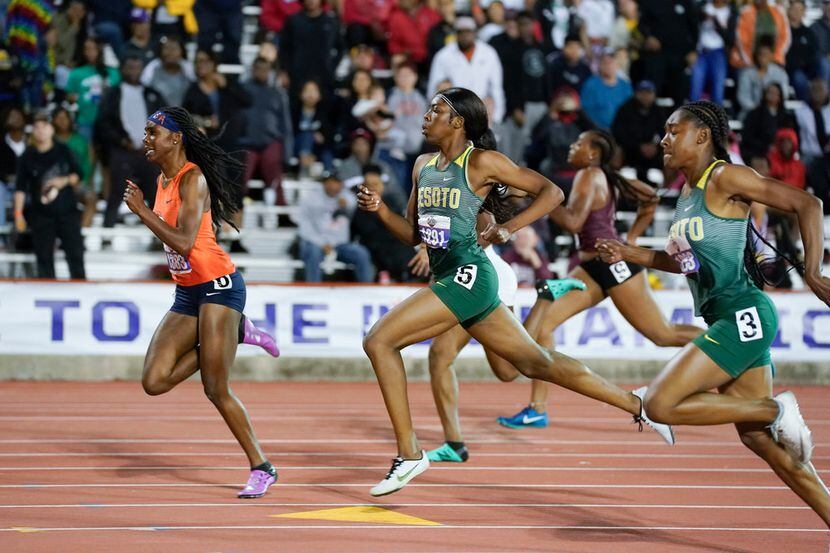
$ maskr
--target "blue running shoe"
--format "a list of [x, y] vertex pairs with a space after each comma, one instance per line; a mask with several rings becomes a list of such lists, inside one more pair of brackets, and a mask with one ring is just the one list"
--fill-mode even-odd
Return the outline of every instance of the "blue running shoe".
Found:
[[511, 417], [498, 417], [497, 422], [503, 426], [514, 429], [529, 428], [544, 428], [548, 426], [548, 414], [536, 412], [530, 405]]
[[448, 444], [444, 443], [441, 447], [428, 451], [427, 456], [430, 462], [465, 462], [467, 459], [466, 454], [462, 457], [459, 453]]
[[535, 284], [537, 293], [537, 297], [553, 301], [570, 291], [575, 289], [582, 290], [586, 290], [586, 285], [580, 280], [572, 278], [566, 278], [564, 279], [540, 279]]

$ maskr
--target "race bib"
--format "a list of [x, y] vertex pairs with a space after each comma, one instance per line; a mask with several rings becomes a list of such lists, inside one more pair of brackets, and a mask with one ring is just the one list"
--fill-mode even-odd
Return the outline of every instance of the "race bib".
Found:
[[451, 220], [449, 216], [434, 215], [428, 214], [418, 218], [419, 231], [422, 242], [429, 248], [438, 249], [447, 249], [450, 241], [451, 225]]
[[700, 264], [693, 251], [691, 246], [684, 235], [669, 238], [665, 251], [673, 258], [680, 268], [681, 273], [685, 275], [699, 272]]
[[471, 290], [475, 282], [477, 275], [477, 265], [465, 265], [457, 269], [456, 276], [454, 277], [453, 281], [469, 290]]
[[735, 312], [735, 314], [738, 331], [741, 342], [746, 342], [763, 339], [763, 330], [757, 310], [755, 306]]
[[171, 274], [186, 274], [191, 272], [191, 267], [188, 260], [183, 256], [165, 244], [162, 244], [167, 257], [168, 268], [169, 268]]
[[624, 282], [632, 276], [631, 269], [625, 261], [620, 261], [609, 266], [611, 273], [614, 277], [618, 284], [620, 284]]
[[225, 275], [213, 280], [214, 288], [216, 290], [227, 290], [232, 288], [233, 282], [230, 275]]

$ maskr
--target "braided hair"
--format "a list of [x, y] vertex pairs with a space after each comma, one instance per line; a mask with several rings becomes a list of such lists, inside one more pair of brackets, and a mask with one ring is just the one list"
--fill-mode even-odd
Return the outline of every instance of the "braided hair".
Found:
[[[763, 289], [764, 285], [777, 286], [786, 278], [786, 272], [776, 281], [770, 280], [767, 276], [771, 271], [765, 269], [772, 269], [776, 264], [776, 258], [768, 259], [763, 259], [760, 252], [755, 250], [755, 238], [759, 239], [790, 265], [788, 271], [794, 268], [800, 275], [804, 276], [804, 269], [803, 265], [790, 258], [779, 250], [760, 234], [753, 224], [750, 217], [747, 222], [746, 237], [746, 245], [744, 251], [744, 265], [753, 282], [759, 289]], [[681, 108], [698, 127], [705, 127], [710, 130], [714, 157], [719, 160], [731, 162], [727, 147], [729, 128], [729, 119], [723, 107], [712, 102], [703, 100], [685, 104]]]
[[223, 221], [237, 228], [232, 219], [233, 214], [241, 208], [242, 198], [241, 176], [244, 168], [243, 163], [221, 148], [201, 131], [187, 110], [177, 106], [170, 106], [160, 110], [175, 121], [181, 130], [186, 159], [198, 165], [205, 177], [210, 194], [211, 213], [214, 224], [218, 225]]
[[611, 185], [610, 190], [616, 202], [617, 192], [635, 200], [639, 203], [654, 203], [658, 201], [658, 196], [654, 193], [647, 194], [632, 186], [630, 182], [619, 173], [614, 170], [611, 165], [617, 149], [617, 145], [612, 135], [606, 131], [598, 129], [588, 131], [589, 143], [600, 151], [600, 168], [605, 175], [607, 180]]

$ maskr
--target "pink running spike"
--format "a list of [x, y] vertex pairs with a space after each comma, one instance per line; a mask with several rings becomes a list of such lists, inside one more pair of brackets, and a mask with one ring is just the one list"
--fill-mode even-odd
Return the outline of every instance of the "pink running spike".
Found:
[[276, 358], [280, 356], [280, 352], [275, 340], [271, 335], [255, 326], [247, 316], [244, 320], [244, 338], [242, 343], [252, 345], [259, 346], [272, 356]]
[[238, 498], [243, 499], [249, 499], [262, 497], [266, 493], [270, 486], [277, 481], [277, 476], [261, 470], [252, 470], [246, 485], [238, 494]]

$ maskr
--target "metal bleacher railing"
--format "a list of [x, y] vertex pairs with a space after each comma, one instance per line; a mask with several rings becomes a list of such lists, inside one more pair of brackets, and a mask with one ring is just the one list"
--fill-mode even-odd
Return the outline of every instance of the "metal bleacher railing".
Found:
[[[303, 269], [303, 262], [290, 256], [291, 249], [297, 238], [297, 228], [280, 225], [280, 215], [297, 215], [297, 202], [304, 192], [320, 184], [312, 180], [285, 180], [283, 184], [289, 206], [272, 206], [257, 202], [246, 203], [243, 216], [243, 228], [240, 239], [250, 253], [233, 253], [234, 263], [246, 272], [246, 277], [253, 281], [276, 282], [292, 282], [298, 269]], [[87, 251], [85, 259], [88, 278], [92, 280], [125, 280], [150, 278], [154, 268], [164, 264], [160, 245], [153, 235], [135, 219], [128, 216], [125, 224], [109, 228], [101, 227], [99, 215], [94, 225], [83, 229]], [[34, 276], [34, 254], [27, 252], [8, 252], [0, 252], [0, 277], [13, 278]], [[644, 247], [660, 248], [664, 247], [673, 212], [669, 207], [659, 207], [651, 231], [652, 235], [640, 238], [638, 243]], [[348, 267], [332, 259], [327, 259], [320, 265], [327, 275]], [[568, 261], [565, 257], [552, 260], [551, 268], [561, 274], [566, 274]], [[68, 276], [62, 253], [58, 252], [56, 259], [57, 276], [64, 279]], [[636, 214], [629, 212], [618, 212], [618, 218], [629, 225]], [[571, 236], [558, 236], [555, 241], [560, 247], [572, 244]], [[264, 187], [262, 181], [251, 181], [248, 188], [255, 189]], [[11, 226], [0, 227], [0, 235], [10, 235]], [[825, 218], [825, 234], [830, 237], [830, 218]], [[825, 241], [825, 247], [830, 248], [830, 238]]]

